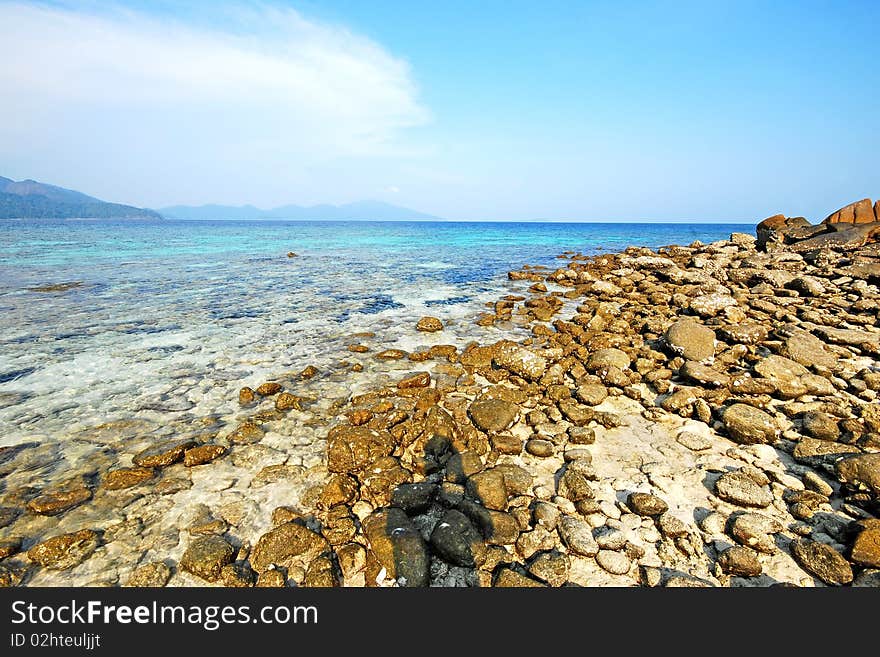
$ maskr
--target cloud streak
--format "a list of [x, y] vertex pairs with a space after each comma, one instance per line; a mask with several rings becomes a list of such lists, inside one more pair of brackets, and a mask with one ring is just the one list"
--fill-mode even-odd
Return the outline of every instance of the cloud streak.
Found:
[[[311, 21], [294, 10], [270, 5], [226, 6], [236, 18], [227, 27], [196, 25], [122, 9], [91, 10], [5, 2], [0, 7], [0, 105], [0, 164], [8, 175], [53, 157], [47, 176], [78, 165], [89, 191], [117, 197], [135, 192], [134, 182], [120, 182], [117, 194], [106, 181], [129, 169], [140, 181], [146, 173], [167, 200], [199, 200], [191, 185], [202, 184], [206, 200], [220, 200], [214, 181], [242, 175], [242, 171], [272, 172], [274, 180], [256, 184], [250, 191], [262, 201], [292, 199], [282, 191], [306, 182], [310, 166], [324, 166], [335, 158], [389, 157], [403, 147], [403, 130], [429, 122], [429, 111], [421, 104], [409, 65], [376, 43], [345, 28]], [[190, 179], [189, 197], [182, 198], [175, 180]], [[26, 175], [42, 175], [42, 165]], [[72, 181], [69, 173], [56, 182]]]

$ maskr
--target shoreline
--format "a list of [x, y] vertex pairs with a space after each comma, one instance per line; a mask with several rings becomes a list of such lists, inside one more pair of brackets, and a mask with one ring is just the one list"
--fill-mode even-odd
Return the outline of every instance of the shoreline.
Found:
[[[498, 322], [532, 335], [518, 342], [443, 345], [444, 330], [424, 334], [436, 347], [420, 354], [385, 354], [388, 385], [328, 404], [289, 436], [282, 430], [286, 416], [307, 413], [316, 403], [297, 394], [303, 376], [291, 376], [242, 405], [246, 419], [233, 432], [211, 432], [133, 456], [132, 465], [70, 483], [53, 497], [44, 491], [20, 492], [16, 514], [0, 536], [20, 530], [33, 513], [70, 530], [63, 539], [1, 543], [0, 578], [9, 583], [94, 583], [103, 557], [119, 562], [104, 583], [148, 585], [481, 585], [760, 585], [878, 582], [876, 465], [846, 456], [876, 453], [880, 420], [871, 409], [878, 386], [877, 288], [857, 269], [859, 253], [824, 252], [831, 261], [810, 263], [791, 249], [758, 251], [751, 235], [733, 234], [731, 241], [594, 255], [563, 254], [557, 271], [526, 267], [508, 276], [523, 288], [499, 301], [477, 322], [486, 328]], [[151, 536], [153, 524], [164, 523], [192, 490], [213, 493], [218, 503], [197, 519], [177, 517], [178, 536]], [[234, 462], [268, 481], [233, 503], [222, 499]], [[109, 527], [87, 527], [76, 515], [97, 502], [126, 509], [124, 520]], [[308, 462], [269, 462], [295, 441], [314, 457]], [[372, 358], [381, 350], [372, 346], [350, 358]], [[124, 567], [126, 551], [138, 559]], [[4, 513], [13, 506], [4, 490]]]

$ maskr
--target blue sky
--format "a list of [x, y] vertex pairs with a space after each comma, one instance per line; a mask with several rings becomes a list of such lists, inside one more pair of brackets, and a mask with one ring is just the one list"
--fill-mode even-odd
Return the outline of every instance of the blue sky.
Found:
[[778, 212], [819, 220], [838, 207], [860, 197], [880, 197], [880, 2], [793, 2], [677, 2], [447, 1], [434, 3], [354, 0], [254, 3], [227, 2], [29, 3], [0, 1], [0, 58], [11, 65], [0, 71], [0, 176], [39, 178], [108, 199], [151, 206], [215, 203], [267, 206], [378, 199], [453, 219], [664, 221], [755, 221]]

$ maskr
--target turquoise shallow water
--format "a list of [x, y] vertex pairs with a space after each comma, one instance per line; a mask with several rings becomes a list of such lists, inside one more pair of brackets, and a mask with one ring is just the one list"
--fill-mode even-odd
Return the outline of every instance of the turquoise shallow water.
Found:
[[[168, 221], [162, 223], [75, 221], [49, 222], [0, 221], [0, 435], [7, 442], [38, 435], [49, 439], [75, 428], [144, 412], [213, 412], [244, 381], [256, 381], [279, 370], [332, 361], [345, 348], [347, 336], [358, 331], [373, 331], [386, 343], [407, 346], [413, 321], [425, 313], [460, 322], [447, 338], [466, 337], [467, 320], [483, 310], [482, 303], [509, 289], [505, 273], [526, 263], [554, 266], [561, 251], [618, 250], [630, 245], [656, 246], [725, 239], [734, 231], [752, 232], [752, 225], [649, 224], [288, 222]], [[28, 289], [44, 285], [73, 282], [79, 285], [66, 291], [44, 292]], [[295, 251], [300, 257], [287, 259], [286, 252]]]

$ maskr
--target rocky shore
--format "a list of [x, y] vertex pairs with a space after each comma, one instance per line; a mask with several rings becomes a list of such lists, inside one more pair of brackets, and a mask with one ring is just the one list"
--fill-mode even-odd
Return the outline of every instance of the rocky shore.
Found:
[[[44, 572], [69, 573], [70, 582], [147, 586], [216, 584], [230, 586], [659, 586], [880, 585], [880, 289], [880, 205], [864, 200], [835, 212], [819, 226], [778, 214], [758, 224], [755, 236], [735, 232], [727, 241], [592, 255], [564, 253], [556, 270], [526, 266], [509, 274], [521, 292], [497, 300], [476, 322], [495, 341], [443, 344], [444, 318], [425, 317], [416, 325], [426, 344], [412, 351], [373, 344], [370, 335], [353, 336], [349, 354], [383, 367], [386, 384], [326, 401], [306, 392], [327, 374], [314, 367], [239, 393], [242, 420], [228, 429], [211, 426], [132, 452], [130, 462], [46, 489], [4, 486], [0, 500], [0, 585], [45, 585]], [[174, 508], [196, 487], [215, 492], [216, 505], [202, 504], [195, 516], [174, 515]], [[307, 445], [321, 454], [316, 465], [273, 457], [291, 443]], [[124, 510], [117, 522], [96, 527], [87, 510], [98, 503]], [[246, 496], [224, 500], [233, 467], [249, 471]], [[0, 449], [2, 474], [12, 473], [31, 447]], [[101, 580], [102, 564], [111, 559], [126, 564]], [[285, 434], [285, 420], [298, 417], [297, 432]], [[365, 365], [344, 360], [349, 376]]]

